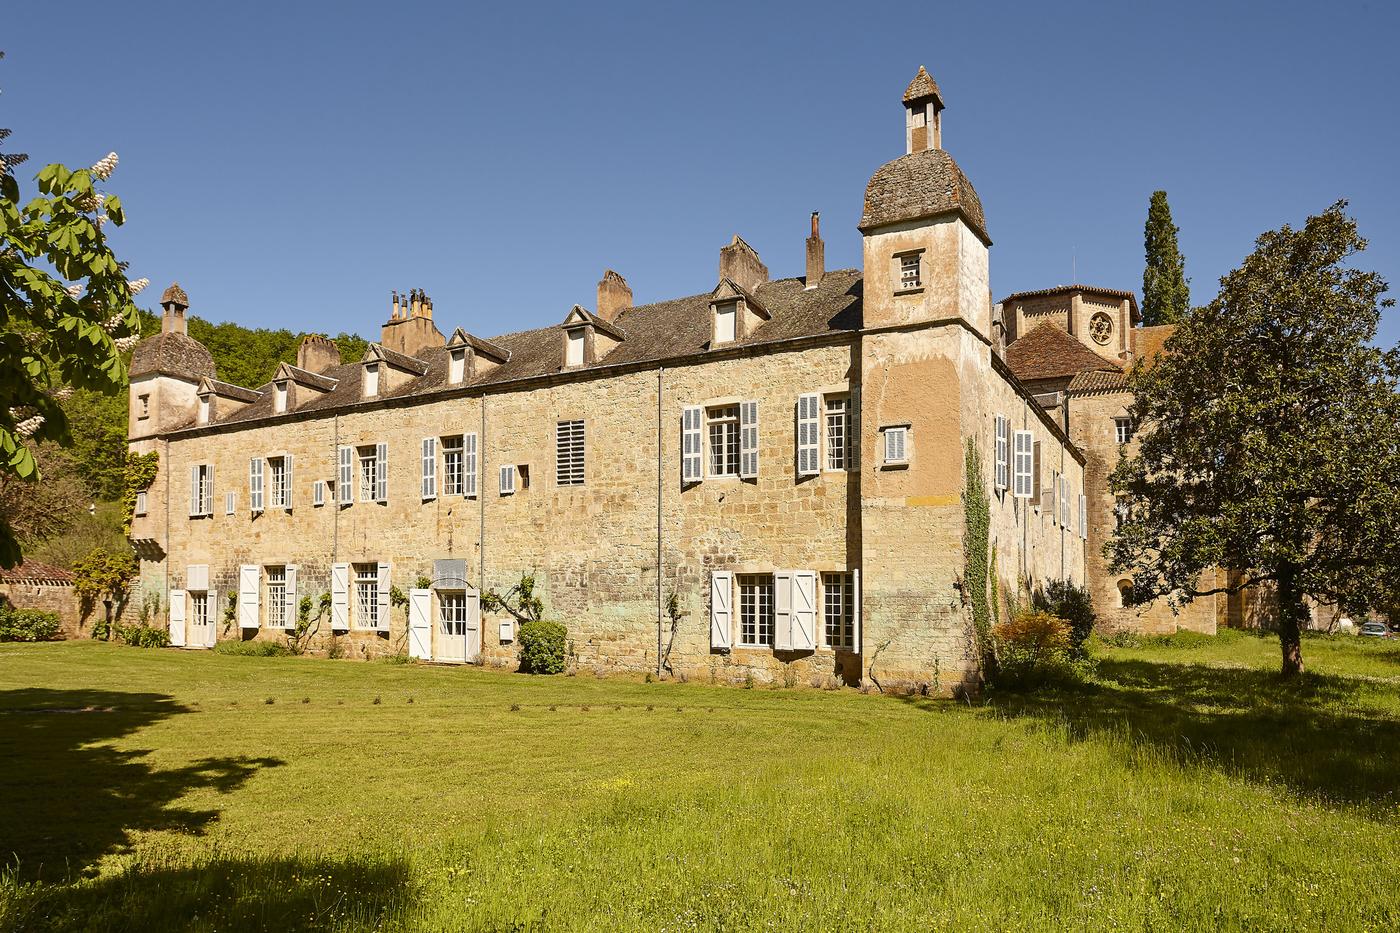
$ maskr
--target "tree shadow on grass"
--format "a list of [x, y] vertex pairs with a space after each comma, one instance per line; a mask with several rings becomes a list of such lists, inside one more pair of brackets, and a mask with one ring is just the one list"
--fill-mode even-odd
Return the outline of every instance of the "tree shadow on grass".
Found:
[[1361, 705], [1359, 693], [1374, 686], [1346, 677], [1309, 674], [1290, 682], [1269, 671], [1135, 660], [1099, 659], [1097, 681], [1074, 688], [1031, 694], [995, 694], [990, 704], [1004, 716], [1037, 718], [1066, 726], [1074, 740], [1110, 738], [1125, 741], [1134, 753], [1146, 750], [1186, 767], [1208, 767], [1287, 790], [1327, 805], [1358, 805], [1393, 819], [1393, 808], [1400, 786], [1400, 720]]
[[208, 787], [225, 794], [238, 789], [257, 769], [282, 765], [280, 759], [239, 757], [205, 758], [179, 768], [160, 770], [143, 761], [149, 750], [116, 750], [110, 742], [171, 717], [193, 712], [167, 695], [96, 690], [58, 690], [34, 688], [0, 692], [0, 801], [0, 865], [11, 870], [15, 879], [67, 879], [92, 870], [99, 857], [128, 848], [134, 832], [164, 830], [199, 835], [218, 814], [217, 810], [188, 810], [174, 805], [191, 790]]
[[139, 864], [120, 875], [65, 885], [0, 883], [0, 929], [35, 931], [172, 931], [176, 930], [287, 931], [338, 929], [380, 929], [405, 913], [414, 900], [408, 870], [402, 861], [373, 859], [256, 858], [212, 859], [188, 866]]

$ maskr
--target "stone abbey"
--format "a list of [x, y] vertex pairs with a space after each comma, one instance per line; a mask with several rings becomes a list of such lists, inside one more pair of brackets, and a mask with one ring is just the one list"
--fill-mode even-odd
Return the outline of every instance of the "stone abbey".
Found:
[[484, 613], [479, 596], [533, 574], [550, 615], [566, 625], [575, 662], [582, 670], [669, 670], [724, 681], [794, 676], [802, 682], [898, 683], [944, 691], [978, 676], [964, 594], [964, 473], [968, 444], [981, 453], [990, 503], [995, 585], [1004, 594], [1058, 578], [1089, 584], [1109, 625], [1215, 628], [1215, 607], [1200, 608], [1200, 618], [1143, 615], [1122, 607], [1098, 553], [1115, 513], [1106, 484], [1127, 403], [1125, 367], [1160, 344], [1161, 333], [1140, 327], [1132, 294], [1077, 285], [991, 300], [988, 226], [974, 187], [943, 147], [943, 95], [922, 67], [904, 95], [906, 153], [876, 170], [864, 192], [862, 269], [827, 270], [817, 215], [813, 214], [803, 276], [776, 279], [740, 236], [720, 249], [716, 285], [707, 293], [636, 306], [624, 277], [605, 271], [592, 309], [575, 305], [556, 326], [496, 336], [440, 331], [427, 294], [395, 295], [380, 339], [361, 360], [341, 360], [333, 342], [312, 335], [263, 387], [221, 383], [209, 352], [185, 333], [188, 296], [176, 285], [163, 294], [163, 332], [138, 345], [130, 372], [130, 449], [159, 454], [158, 479], [140, 496], [131, 534], [141, 558], [141, 588], [161, 594], [173, 641], [191, 648], [224, 639], [285, 638], [303, 597], [330, 599], [311, 646], [359, 658], [401, 652], [440, 661], [515, 665], [518, 633], [512, 615]]

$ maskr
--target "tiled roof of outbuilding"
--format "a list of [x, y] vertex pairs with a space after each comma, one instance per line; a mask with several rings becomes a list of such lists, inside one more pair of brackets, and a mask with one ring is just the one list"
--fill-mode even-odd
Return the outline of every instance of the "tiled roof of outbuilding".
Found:
[[1149, 360], [1153, 359], [1161, 353], [1165, 343], [1175, 331], [1177, 325], [1170, 324], [1145, 327], [1132, 329], [1134, 355], [1136, 359]]
[[[765, 283], [753, 291], [772, 316], [763, 325], [726, 348], [763, 345], [798, 338], [859, 331], [862, 324], [862, 277], [859, 271], [851, 269], [828, 272], [816, 288], [805, 290], [803, 278], [791, 278]], [[705, 354], [711, 338], [710, 292], [697, 295], [624, 309], [612, 326], [626, 333], [626, 339], [609, 352], [604, 359], [576, 370], [654, 363]], [[489, 344], [509, 353], [509, 359], [478, 375], [467, 387], [487, 386], [558, 373], [564, 368], [557, 325], [492, 337]], [[296, 411], [322, 411], [350, 406], [361, 402], [362, 363], [357, 362], [330, 368], [322, 377], [336, 380], [333, 390], [297, 406]], [[422, 396], [457, 387], [448, 384], [448, 353], [445, 347], [423, 351], [419, 358], [428, 365], [426, 374], [382, 395], [380, 399]], [[272, 393], [266, 391], [258, 401], [213, 423], [245, 422], [274, 415]]]
[[953, 212], [960, 213], [982, 240], [990, 243], [982, 206], [973, 186], [949, 154], [941, 149], [929, 149], [907, 154], [880, 167], [871, 178], [865, 196], [863, 216], [857, 227], [862, 231], [889, 224], [926, 218]]
[[143, 340], [135, 347], [128, 375], [133, 377], [155, 373], [166, 373], [196, 380], [203, 376], [214, 377], [216, 373], [213, 357], [207, 348], [184, 333], [169, 332], [156, 335]]
[[9, 569], [0, 568], [0, 583], [41, 583], [71, 585], [73, 581], [72, 573], [61, 568], [25, 558], [17, 567]]
[[1052, 322], [1047, 321], [1039, 325], [1007, 347], [1005, 357], [1007, 364], [1022, 382], [1068, 377], [1087, 371], [1122, 372], [1115, 362], [1098, 355]]
[[1127, 389], [1127, 374], [1121, 371], [1087, 371], [1081, 372], [1073, 377], [1067, 387], [1071, 393], [1085, 393], [1107, 391], [1121, 391]]

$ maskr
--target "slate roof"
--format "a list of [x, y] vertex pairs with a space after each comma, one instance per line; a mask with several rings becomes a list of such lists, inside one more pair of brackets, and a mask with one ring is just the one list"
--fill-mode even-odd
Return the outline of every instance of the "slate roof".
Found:
[[[806, 290], [804, 278], [790, 278], [765, 283], [753, 291], [772, 317], [748, 336], [724, 348], [759, 346], [797, 338], [857, 332], [862, 326], [862, 275], [857, 269], [829, 271], [815, 288]], [[651, 364], [705, 354], [712, 336], [710, 312], [711, 292], [624, 309], [612, 325], [627, 337], [600, 360], [569, 372], [633, 364]], [[479, 374], [466, 385], [475, 388], [563, 372], [562, 348], [556, 325], [493, 337], [489, 343], [510, 355], [508, 360]], [[335, 410], [361, 403], [362, 363], [356, 362], [330, 368], [319, 378], [336, 380], [332, 390], [296, 406], [295, 412]], [[448, 384], [448, 350], [444, 347], [425, 350], [417, 357], [427, 364], [427, 372], [392, 391], [383, 392], [374, 400], [425, 396], [462, 387]], [[238, 423], [273, 416], [272, 392], [264, 392], [258, 401], [216, 420], [212, 424]]]
[[941, 109], [945, 106], [938, 87], [923, 65], [920, 65], [915, 77], [908, 86], [903, 97], [903, 102], [907, 104], [924, 98], [933, 97]]
[[161, 297], [159, 303], [162, 305], [173, 302], [187, 308], [189, 304], [188, 296], [178, 282], [175, 282], [166, 288]]
[[250, 402], [258, 399], [259, 393], [255, 390], [209, 378], [208, 385], [216, 395], [228, 398], [232, 398]]
[[379, 344], [371, 344], [369, 355], [377, 353], [380, 358], [391, 365], [401, 369], [421, 375], [427, 372], [427, 364], [421, 359], [397, 351]]
[[866, 190], [863, 215], [858, 227], [863, 232], [875, 227], [956, 212], [964, 218], [981, 239], [990, 244], [982, 206], [973, 186], [949, 154], [941, 149], [930, 149], [904, 155], [880, 167], [871, 178]]
[[333, 367], [324, 373], [316, 373], [285, 362], [279, 366], [277, 373], [273, 376], [275, 381], [278, 376], [283, 376], [298, 384], [330, 392], [337, 386], [337, 378], [333, 373], [348, 366], [361, 367], [362, 363], [343, 364], [338, 367]]
[[625, 340], [625, 333], [592, 311], [579, 305], [575, 305], [571, 311], [570, 316], [576, 311], [586, 319], [589, 323], [593, 325], [596, 331], [600, 331], [620, 341]]
[[155, 373], [165, 373], [197, 380], [205, 376], [212, 378], [216, 375], [214, 360], [207, 348], [186, 334], [171, 332], [152, 336], [142, 341], [135, 347], [128, 375], [134, 377]]
[[1121, 372], [1121, 368], [1114, 362], [1095, 353], [1053, 322], [1042, 323], [1007, 347], [1005, 357], [1007, 364], [1022, 382], [1069, 377], [1088, 371]]
[[71, 585], [74, 580], [71, 573], [58, 567], [33, 560], [25, 559], [16, 567], [9, 569], [0, 568], [0, 583], [43, 583], [65, 585]]

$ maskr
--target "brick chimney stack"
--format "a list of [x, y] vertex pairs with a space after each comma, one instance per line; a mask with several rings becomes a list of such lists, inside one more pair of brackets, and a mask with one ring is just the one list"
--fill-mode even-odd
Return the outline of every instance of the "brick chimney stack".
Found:
[[164, 291], [159, 302], [163, 308], [162, 327], [162, 334], [175, 333], [186, 334], [187, 330], [185, 316], [185, 312], [189, 305], [189, 301], [185, 292], [178, 282], [174, 282]]
[[736, 234], [731, 243], [720, 250], [719, 274], [721, 279], [728, 278], [747, 291], [752, 292], [769, 280], [769, 271], [760, 259], [756, 251]]
[[341, 363], [340, 353], [336, 344], [325, 335], [309, 334], [302, 339], [297, 352], [297, 366], [304, 370], [315, 373], [323, 373]]
[[820, 236], [819, 227], [819, 212], [813, 211], [811, 215], [811, 232], [809, 237], [806, 241], [806, 270], [805, 289], [813, 289], [818, 287], [824, 275], [824, 243]]
[[633, 293], [626, 281], [619, 273], [608, 268], [597, 286], [597, 315], [611, 324], [625, 310], [633, 307]]

